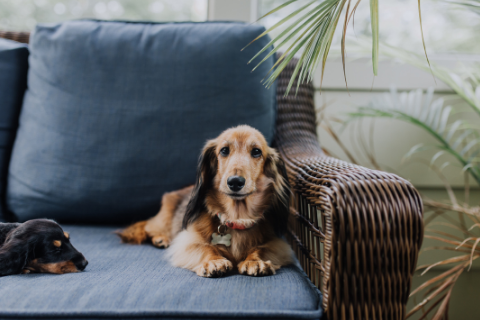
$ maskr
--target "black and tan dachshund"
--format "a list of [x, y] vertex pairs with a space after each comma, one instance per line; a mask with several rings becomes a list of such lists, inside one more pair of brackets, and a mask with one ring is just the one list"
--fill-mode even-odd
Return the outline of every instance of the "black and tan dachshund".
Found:
[[60, 274], [83, 271], [86, 267], [88, 262], [83, 255], [74, 248], [70, 242], [70, 238], [68, 233], [63, 231], [59, 224], [51, 220], [43, 219], [35, 219], [22, 223], [0, 223], [0, 277], [10, 275], [24, 273], [49, 273]]

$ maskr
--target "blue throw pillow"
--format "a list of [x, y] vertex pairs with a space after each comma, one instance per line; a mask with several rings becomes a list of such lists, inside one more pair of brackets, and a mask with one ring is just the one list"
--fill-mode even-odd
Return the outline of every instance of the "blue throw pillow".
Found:
[[8, 165], [10, 160], [11, 152], [18, 125], [18, 119], [27, 82], [28, 60], [28, 50], [27, 45], [12, 41], [0, 38], [0, 221], [11, 220], [11, 217], [6, 209], [5, 202], [5, 195], [7, 180]]
[[227, 128], [240, 124], [248, 124], [260, 130], [270, 142], [273, 137], [275, 121], [275, 88], [266, 89], [262, 84], [262, 80], [274, 63], [273, 56], [252, 73], [253, 65], [246, 62], [270, 41], [265, 37], [240, 51], [264, 30], [262, 26], [239, 23], [170, 23], [166, 24], [90, 21], [72, 21], [60, 24], [38, 26], [31, 40], [28, 85], [9, 171], [7, 203], [9, 208], [22, 221], [33, 218], [46, 217], [65, 222], [93, 222], [112, 223], [129, 222], [151, 216], [159, 209], [161, 196], [165, 192], [181, 188], [194, 182], [197, 160], [201, 149], [206, 140], [215, 137]]

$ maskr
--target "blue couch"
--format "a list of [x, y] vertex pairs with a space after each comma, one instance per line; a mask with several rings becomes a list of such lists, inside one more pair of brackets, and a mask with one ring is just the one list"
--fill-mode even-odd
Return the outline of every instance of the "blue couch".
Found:
[[[262, 26], [239, 23], [141, 23], [84, 20], [38, 26], [27, 45], [1, 38], [28, 40], [28, 35], [0, 32], [0, 217], [4, 221], [50, 218], [57, 220], [70, 235], [74, 245], [90, 262], [83, 273], [61, 275], [35, 274], [0, 277], [0, 319], [265, 319], [319, 319], [324, 316], [333, 319], [404, 319], [410, 283], [422, 237], [422, 217], [421, 200], [408, 182], [396, 176], [348, 164], [325, 156], [317, 142], [312, 84], [301, 84], [298, 91], [285, 96], [285, 90], [296, 63], [288, 63], [274, 87], [265, 88], [261, 82], [277, 60], [268, 50], [249, 65], [251, 57], [270, 42], [266, 37], [241, 50], [264, 30]], [[123, 245], [113, 232], [123, 225], [149, 217], [159, 210], [161, 193], [188, 185], [194, 181], [197, 156], [205, 140], [216, 136], [225, 129], [238, 124], [248, 124], [259, 129], [284, 158], [294, 192], [290, 230], [287, 236], [298, 258], [293, 265], [280, 269], [275, 276], [256, 278], [233, 274], [217, 279], [200, 278], [190, 271], [172, 267], [161, 250], [149, 245]], [[264, 63], [252, 73], [252, 67], [263, 59]]]

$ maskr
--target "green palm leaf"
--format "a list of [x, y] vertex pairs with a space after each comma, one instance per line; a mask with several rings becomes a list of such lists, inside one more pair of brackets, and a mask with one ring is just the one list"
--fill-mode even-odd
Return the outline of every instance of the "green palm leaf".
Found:
[[480, 0], [469, 0], [463, 1], [454, 0], [450, 1], [446, 1], [446, 2], [463, 6], [472, 11], [478, 14], [480, 14]]
[[379, 27], [378, 4], [378, 0], [370, 0], [370, 13], [371, 17], [372, 39], [372, 56], [373, 72], [375, 76], [378, 74], [378, 62], [379, 40]]
[[[463, 168], [469, 172], [479, 185], [480, 183], [480, 167], [478, 161], [475, 160], [476, 155], [480, 153], [480, 137], [477, 131], [471, 129], [469, 125], [464, 121], [460, 120], [454, 121], [450, 121], [450, 113], [452, 109], [450, 106], [444, 106], [443, 99], [432, 100], [433, 93], [433, 89], [429, 89], [425, 95], [422, 90], [398, 93], [396, 89], [392, 88], [390, 92], [382, 95], [373, 101], [367, 106], [361, 107], [355, 112], [349, 113], [349, 121], [365, 117], [379, 117], [395, 119], [410, 123], [426, 131], [436, 139], [439, 144], [432, 146], [416, 145], [407, 153], [406, 158], [417, 152], [434, 148], [439, 150], [432, 159], [432, 164], [444, 154], [447, 153], [451, 155], [460, 163]], [[422, 106], [422, 101], [428, 104]]]
[[[265, 81], [267, 87], [271, 86], [279, 75], [291, 60], [297, 53], [301, 52], [298, 63], [291, 78], [285, 94], [287, 95], [291, 89], [298, 76], [297, 88], [303, 81], [312, 81], [314, 71], [321, 63], [322, 77], [325, 65], [335, 31], [341, 16], [342, 11], [348, 2], [344, 23], [348, 24], [350, 7], [350, 0], [324, 0], [310, 2], [281, 20], [258, 37], [254, 41], [264, 36], [269, 32], [281, 26], [303, 12], [302, 16], [294, 21], [284, 30], [277, 36], [270, 41], [268, 45], [261, 49], [252, 59], [252, 60], [276, 43], [276, 47], [267, 55], [270, 56], [279, 50], [284, 49], [285, 51], [274, 66], [275, 70], [271, 70]], [[266, 16], [296, 1], [288, 1], [265, 15]], [[294, 38], [295, 42], [285, 50], [285, 45]], [[375, 28], [377, 43], [378, 41], [378, 20]], [[378, 49], [374, 59], [378, 61]], [[344, 43], [345, 33], [344, 31], [342, 42]], [[259, 64], [263, 63], [266, 59], [264, 58]], [[378, 19], [378, 7], [376, 10]], [[354, 6], [353, 11], [358, 6]], [[346, 24], [343, 29], [346, 30]], [[343, 58], [345, 53], [343, 49]], [[379, 0], [371, 0], [376, 2]]]
[[[357, 0], [355, 5], [351, 7], [351, 0], [317, 0], [308, 3], [279, 21], [252, 41], [256, 41], [270, 32], [286, 24], [290, 23], [281, 33], [274, 38], [252, 58], [250, 62], [275, 44], [275, 48], [257, 64], [263, 63], [266, 59], [281, 49], [286, 50], [280, 58], [267, 75], [265, 86], [270, 87], [279, 75], [295, 55], [301, 52], [297, 66], [293, 73], [285, 94], [287, 95], [298, 76], [297, 89], [302, 82], [312, 81], [314, 71], [321, 65], [321, 82], [323, 79], [325, 66], [335, 32], [343, 10], [346, 6], [341, 45], [341, 51], [343, 68], [346, 84], [345, 55], [345, 40], [348, 24], [361, 0]], [[374, 75], [378, 75], [379, 45], [379, 0], [370, 0], [370, 10], [372, 34], [372, 58]], [[266, 14], [262, 18], [280, 10], [297, 1], [291, 0], [285, 2]], [[422, 29], [422, 40], [428, 64], [428, 59]], [[421, 24], [420, 0], [418, 0], [419, 19]], [[294, 40], [293, 44], [286, 48], [290, 40]]]
[[[480, 115], [480, 64], [469, 66], [468, 73], [464, 71], [461, 76], [455, 73], [450, 69], [439, 65], [433, 62], [429, 64], [425, 63], [425, 59], [421, 55], [396, 47], [394, 47], [382, 42], [381, 45], [380, 52], [381, 56], [386, 57], [394, 58], [418, 68], [427, 71], [431, 71], [435, 77], [439, 79], [449, 86], [453, 90], [463, 99], [466, 101], [473, 111]], [[350, 39], [355, 43], [357, 52], [367, 52], [369, 49], [369, 45], [366, 39]]]

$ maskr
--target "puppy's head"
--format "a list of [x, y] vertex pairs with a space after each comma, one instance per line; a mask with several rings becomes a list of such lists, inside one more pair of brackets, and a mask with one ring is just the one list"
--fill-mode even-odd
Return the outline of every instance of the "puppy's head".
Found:
[[265, 164], [274, 151], [268, 146], [264, 137], [259, 131], [247, 126], [241, 126], [224, 131], [217, 139], [207, 144], [214, 150], [217, 166], [217, 172], [214, 181], [214, 185], [217, 190], [234, 200], [242, 200], [257, 191], [257, 184], [264, 173]]
[[16, 274], [21, 272], [26, 273], [32, 272], [61, 274], [75, 272], [83, 271], [88, 263], [84, 256], [74, 248], [70, 241], [69, 233], [63, 231], [61, 227], [54, 221], [43, 219], [36, 219], [25, 222], [10, 232], [6, 239], [4, 244], [0, 249], [0, 275]]
[[[243, 125], [225, 131], [215, 139], [207, 142], [200, 157], [197, 172], [197, 181], [184, 221], [184, 227], [197, 218], [201, 211], [205, 210], [205, 200], [208, 190], [213, 189], [217, 191], [216, 198], [225, 208], [242, 205], [246, 208], [244, 216], [229, 217], [229, 219], [239, 219], [255, 221], [264, 218], [271, 220], [277, 232], [282, 234], [285, 230], [288, 217], [288, 203], [290, 192], [283, 162], [274, 149], [269, 147], [263, 135], [256, 129]], [[273, 207], [277, 212], [272, 216]]]

